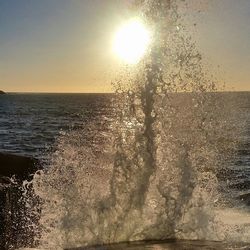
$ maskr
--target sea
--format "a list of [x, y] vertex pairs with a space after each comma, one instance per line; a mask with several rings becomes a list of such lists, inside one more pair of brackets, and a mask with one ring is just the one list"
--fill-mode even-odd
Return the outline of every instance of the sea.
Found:
[[[0, 152], [27, 156], [38, 159], [46, 165], [50, 160], [51, 155], [56, 151], [59, 138], [65, 134], [80, 130], [88, 131], [94, 123], [98, 127], [101, 132], [103, 124], [102, 121], [109, 123], [116, 117], [116, 110], [114, 107], [114, 94], [53, 94], [11, 93], [6, 95], [0, 95]], [[246, 208], [250, 207], [250, 92], [230, 92], [222, 94], [233, 100], [238, 119], [239, 126], [242, 126], [241, 132], [238, 138], [238, 144], [236, 154], [231, 162], [228, 166], [228, 172], [225, 178], [220, 178], [222, 190], [227, 193], [230, 199], [235, 201], [235, 203], [231, 202], [231, 206], [237, 203], [237, 206]], [[179, 243], [168, 242], [163, 244], [153, 243], [148, 243], [136, 245], [123, 245], [104, 248], [94, 248], [97, 249], [220, 249], [232, 249], [221, 245], [217, 247], [216, 243], [197, 242], [194, 244], [189, 242]], [[240, 220], [249, 220], [250, 213], [245, 217]], [[239, 247], [238, 249], [244, 249]]]
[[[13, 93], [0, 96], [0, 152], [4, 152], [33, 157], [39, 159], [47, 158], [53, 149], [54, 144], [56, 140], [62, 133], [87, 127], [92, 121], [101, 120], [110, 120], [114, 118], [116, 112], [113, 106], [114, 94], [39, 94]], [[250, 173], [250, 92], [224, 93], [234, 100], [235, 107], [245, 125], [240, 137], [239, 147], [236, 165], [238, 169], [244, 169], [245, 174]]]
[[54, 143], [60, 134], [70, 131], [83, 128], [89, 125], [92, 120], [112, 118], [112, 94], [21, 94], [15, 93], [0, 96], [0, 151], [8, 153], [32, 157], [41, 160], [47, 159], [53, 150]]

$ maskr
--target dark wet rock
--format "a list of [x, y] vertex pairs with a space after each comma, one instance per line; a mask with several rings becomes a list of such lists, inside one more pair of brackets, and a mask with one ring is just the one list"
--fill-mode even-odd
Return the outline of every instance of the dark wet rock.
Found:
[[11, 177], [12, 177], [14, 174], [16, 178], [20, 180], [24, 180], [29, 179], [31, 174], [35, 173], [35, 172], [39, 167], [39, 162], [35, 159], [29, 157], [16, 155], [1, 153], [0, 154], [0, 176]]
[[[22, 198], [23, 193], [21, 188], [23, 180], [30, 180], [35, 172], [39, 167], [38, 161], [29, 157], [0, 153], [0, 249], [15, 249], [29, 245], [33, 243], [34, 236], [34, 232], [30, 229], [25, 227], [27, 217], [33, 221], [38, 221], [38, 218], [33, 218], [29, 217], [29, 213]], [[15, 176], [15, 179], [10, 177]]]
[[5, 94], [6, 94], [4, 91], [0, 90], [0, 95]]

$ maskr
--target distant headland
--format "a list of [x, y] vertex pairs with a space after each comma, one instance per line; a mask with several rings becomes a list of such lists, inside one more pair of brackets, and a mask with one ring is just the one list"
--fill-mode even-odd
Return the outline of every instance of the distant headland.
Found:
[[6, 94], [4, 91], [0, 90], [0, 96], [2, 94]]

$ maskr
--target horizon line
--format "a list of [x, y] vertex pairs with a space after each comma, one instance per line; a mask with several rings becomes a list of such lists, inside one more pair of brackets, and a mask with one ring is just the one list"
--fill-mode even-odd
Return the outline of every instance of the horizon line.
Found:
[[[9, 94], [115, 94], [115, 92], [47, 92], [43, 91], [39, 92], [40, 91], [35, 92], [29, 91], [4, 91], [4, 93]], [[219, 90], [215, 91], [208, 91], [203, 93], [217, 93], [222, 92], [226, 93], [235, 92], [250, 92], [250, 90]], [[174, 93], [192, 93], [191, 91], [185, 92], [182, 91], [178, 92], [171, 92]], [[169, 93], [171, 93], [170, 91]]]
[[35, 92], [31, 91], [4, 91], [4, 93], [9, 94], [112, 94], [116, 92], [53, 92], [39, 91]]

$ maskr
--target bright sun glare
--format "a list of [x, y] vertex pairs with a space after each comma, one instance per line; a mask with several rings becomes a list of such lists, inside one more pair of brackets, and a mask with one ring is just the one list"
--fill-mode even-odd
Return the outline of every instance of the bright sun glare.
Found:
[[118, 31], [115, 36], [114, 43], [114, 52], [125, 62], [130, 64], [134, 64], [138, 62], [143, 56], [145, 54], [148, 47], [150, 43], [150, 33], [149, 31], [141, 21], [137, 19], [132, 19], [121, 27]]

